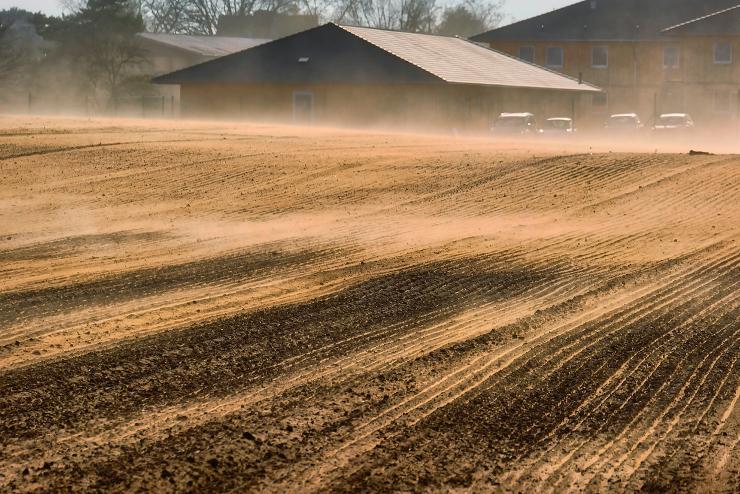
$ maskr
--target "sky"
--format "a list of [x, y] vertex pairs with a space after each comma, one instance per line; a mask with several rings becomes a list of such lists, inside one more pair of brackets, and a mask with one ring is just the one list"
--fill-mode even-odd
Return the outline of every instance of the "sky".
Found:
[[[571, 3], [575, 3], [578, 0], [507, 0], [506, 12], [510, 19], [514, 19], [521, 20]], [[6, 9], [12, 7], [17, 7], [32, 11], [40, 11], [49, 14], [59, 14], [62, 10], [60, 0], [0, 0], [0, 10]]]
[[579, 0], [507, 0], [506, 5], [506, 11], [508, 16], [514, 20], [521, 20], [553, 10], [576, 2]]

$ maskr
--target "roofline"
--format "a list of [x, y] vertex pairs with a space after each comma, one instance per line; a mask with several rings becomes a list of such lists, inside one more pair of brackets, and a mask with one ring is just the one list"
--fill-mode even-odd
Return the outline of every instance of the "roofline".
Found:
[[[537, 19], [565, 10], [588, 0], [580, 0], [562, 7], [525, 19], [492, 29], [470, 37], [469, 40], [478, 41], [489, 42], [494, 40], [480, 39], [505, 28], [526, 22], [531, 22]], [[613, 38], [615, 39], [605, 38], [573, 39], [551, 38], [537, 41], [581, 42], [631, 42], [636, 43], [650, 41], [661, 41], [666, 38], [654, 38], [637, 38], [627, 39]], [[735, 6], [725, 9], [694, 19], [666, 28], [660, 31], [662, 35], [672, 30], [682, 26], [736, 9], [740, 8], [740, 4]], [[496, 38], [495, 41], [518, 41], [522, 42], [536, 40], [533, 38], [525, 38], [517, 36], [515, 37], [508, 37]]]
[[[589, 89], [579, 89], [555, 88], [544, 86], [517, 86], [501, 84], [484, 84], [468, 82], [447, 82], [443, 80], [436, 81], [418, 82], [401, 82], [381, 83], [385, 86], [405, 86], [412, 85], [421, 86], [425, 85], [432, 86], [459, 86], [489, 88], [504, 88], [539, 91], [544, 90], [557, 92], [574, 93], [591, 93], [604, 92], [601, 88]], [[273, 84], [296, 85], [296, 83], [277, 80], [251, 81], [240, 81], [193, 81], [173, 83], [156, 83], [164, 85], [207, 85], [211, 84], [236, 85], [265, 84]], [[346, 85], [349, 83], [342, 81], [316, 81], [318, 82], [301, 83], [301, 86], [320, 85]], [[380, 84], [372, 82], [353, 82], [352, 85], [365, 85], [370, 86]]]
[[448, 85], [471, 86], [499, 88], [507, 88], [523, 90], [539, 90], [556, 91], [574, 93], [604, 93], [603, 89], [597, 87], [587, 83], [582, 83], [581, 86], [588, 86], [584, 89], [574, 88], [571, 89], [567, 88], [556, 88], [545, 86], [525, 86], [501, 84], [486, 84], [467, 82], [450, 82], [442, 80], [443, 83]]
[[523, 37], [519, 36], [513, 37], [503, 37], [488, 41], [476, 41], [471, 38], [469, 40], [475, 43], [489, 43], [501, 41], [506, 42], [531, 43], [539, 42], [542, 43], [628, 43], [663, 42], [673, 39], [667, 35], [666, 36], [625, 39], [621, 38], [582, 38], [578, 39], [572, 38], [543, 38]]
[[675, 25], [661, 30], [662, 34], [663, 33], [689, 25], [716, 16], [738, 9], [740, 9], [740, 4], [724, 9], [693, 19]]
[[183, 47], [166, 43], [160, 40], [139, 36], [142, 34], [155, 34], [153, 33], [136, 33], [136, 36], [140, 37], [140, 38], [153, 43], [172, 49], [183, 52], [189, 54], [193, 54], [203, 56], [213, 56], [211, 55], [206, 55], [200, 52], [187, 49]]
[[319, 29], [327, 24], [323, 25], [315, 26], [305, 30], [280, 38], [268, 41], [265, 43], [229, 54], [225, 55], [209, 60], [165, 74], [159, 76], [150, 80], [150, 82], [154, 84], [173, 85], [183, 84], [180, 82], [165, 82], [161, 80], [204, 65], [214, 63], [228, 57], [236, 56], [248, 50], [268, 45], [275, 42], [291, 38], [300, 34], [311, 31], [315, 29]]
[[377, 27], [369, 26], [365, 26], [350, 24], [338, 24], [332, 21], [330, 21], [323, 25], [329, 24], [333, 24], [341, 28], [347, 27], [352, 28], [358, 28], [377, 31], [398, 33], [437, 37], [442, 38], [458, 38], [458, 36], [452, 36], [434, 33], [418, 32], [405, 31], [398, 29], [389, 29]]
[[[177, 45], [168, 43], [159, 39], [146, 37], [141, 35], [154, 34], [154, 35], [161, 34], [166, 34], [172, 36], [185, 36], [199, 38], [219, 38], [240, 39], [261, 40], [265, 42], [260, 44], [263, 44], [272, 41], [267, 39], [257, 38], [248, 38], [232, 37], [218, 36], [196, 35], [184, 35], [165, 33], [154, 33], [143, 32], [135, 34], [140, 38], [168, 48], [178, 50], [189, 54], [193, 54], [206, 57], [219, 58], [217, 57], [227, 56], [237, 52], [223, 54], [203, 53], [199, 51], [193, 50]], [[243, 51], [253, 47], [246, 48], [238, 51]]]
[[274, 41], [274, 39], [266, 38], [260, 38], [236, 36], [203, 35], [195, 34], [162, 33], [154, 33], [143, 31], [135, 34], [141, 36], [153, 41], [160, 41], [159, 39], [146, 37], [149, 36], [153, 36], [157, 37], [162, 36], [183, 37], [192, 38], [215, 39], [244, 40], [262, 41], [265, 42]]

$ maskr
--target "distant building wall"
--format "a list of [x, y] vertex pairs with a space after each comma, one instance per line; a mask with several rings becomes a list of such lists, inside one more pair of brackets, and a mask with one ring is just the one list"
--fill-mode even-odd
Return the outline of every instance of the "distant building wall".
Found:
[[317, 15], [304, 15], [282, 14], [264, 11], [257, 11], [250, 15], [239, 16], [233, 15], [224, 15], [219, 17], [216, 35], [255, 38], [277, 39], [319, 26], [319, 19]]
[[208, 57], [152, 43], [148, 44], [144, 43], [144, 48], [146, 51], [146, 60], [143, 66], [147, 73], [153, 76], [157, 76], [168, 73], [212, 59], [212, 57]]
[[[355, 127], [394, 127], [450, 131], [454, 129], [467, 132], [486, 132], [499, 113], [529, 111], [541, 118], [560, 116], [578, 116], [583, 110], [587, 96], [563, 91], [516, 89], [455, 85], [319, 85], [264, 84], [186, 84], [181, 87], [183, 116], [258, 121], [313, 123], [325, 125], [345, 125]], [[305, 111], [308, 104], [311, 108], [310, 115]]]
[[[534, 52], [534, 63], [548, 67], [548, 51], [562, 48], [562, 66], [549, 66], [553, 70], [575, 77], [582, 75], [583, 79], [604, 89], [608, 97], [593, 96], [585, 108], [583, 118], [593, 123], [600, 123], [609, 113], [636, 112], [647, 122], [651, 122], [655, 113], [690, 112], [698, 123], [705, 125], [726, 125], [729, 119], [738, 119], [738, 93], [740, 89], [740, 36], [721, 37], [684, 37], [660, 41], [614, 42], [502, 41], [491, 42], [490, 47], [515, 56]], [[732, 59], [730, 64], [714, 62], [716, 43], [730, 43]], [[602, 48], [606, 48], [608, 60], [605, 67], [603, 63]]]

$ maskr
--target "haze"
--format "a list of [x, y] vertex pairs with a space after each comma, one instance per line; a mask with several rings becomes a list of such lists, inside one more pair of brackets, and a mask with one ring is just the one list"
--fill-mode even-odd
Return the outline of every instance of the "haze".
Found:
[[[107, 0], [82, 0], [87, 8], [50, 22], [17, 10], [0, 14], [0, 493], [78, 492], [247, 493], [430, 493], [443, 492], [739, 494], [740, 464], [740, 0], [587, 0], [563, 11], [526, 19], [567, 2], [509, 0], [508, 12], [522, 22], [481, 33], [491, 12], [474, 0], [419, 0], [408, 10], [409, 0], [366, 0], [345, 25], [321, 21], [347, 9], [347, 0], [317, 0], [317, 11], [288, 14], [264, 10], [287, 1], [257, 0], [245, 15], [202, 15], [202, 0]], [[59, 13], [57, 0], [0, 0], [0, 9], [11, 5]], [[236, 0], [208, 0], [223, 14]], [[166, 15], [175, 4], [182, 15]]]

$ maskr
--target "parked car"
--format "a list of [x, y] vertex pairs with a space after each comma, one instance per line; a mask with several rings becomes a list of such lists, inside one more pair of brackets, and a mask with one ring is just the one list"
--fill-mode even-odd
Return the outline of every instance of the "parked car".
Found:
[[695, 126], [692, 118], [689, 114], [683, 113], [672, 113], [660, 115], [652, 129], [655, 135], [661, 136], [684, 135], [689, 134], [693, 131]]
[[544, 121], [543, 126], [540, 132], [545, 136], [550, 137], [559, 137], [568, 136], [574, 134], [576, 131], [573, 120], [571, 118], [559, 117], [554, 118], [550, 118]]
[[638, 115], [634, 113], [627, 113], [623, 114], [619, 114], [611, 115], [607, 120], [605, 127], [607, 130], [620, 133], [625, 132], [627, 133], [638, 132], [644, 128], [644, 127]]
[[538, 131], [536, 119], [532, 113], [502, 113], [496, 120], [493, 125], [492, 132], [497, 135], [516, 136], [524, 136], [535, 135]]

